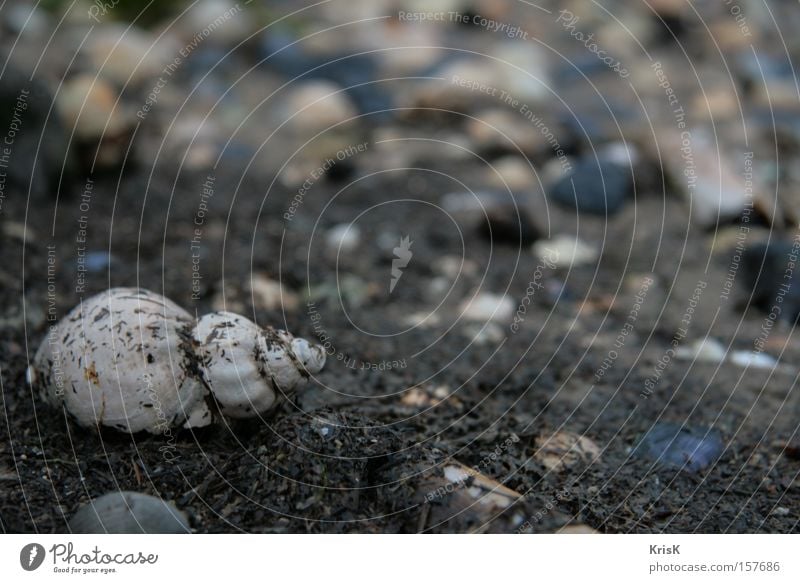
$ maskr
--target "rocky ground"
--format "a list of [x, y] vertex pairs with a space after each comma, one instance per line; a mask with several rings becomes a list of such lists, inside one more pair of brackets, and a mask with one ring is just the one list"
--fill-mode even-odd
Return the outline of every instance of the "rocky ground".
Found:
[[[800, 514], [800, 403], [796, 389], [800, 348], [793, 329], [798, 312], [800, 93], [794, 71], [800, 10], [794, 3], [653, 1], [523, 2], [497, 0], [277, 2], [206, 0], [184, 13], [179, 1], [139, 14], [139, 3], [47, 3], [46, 9], [8, 0], [0, 13], [0, 241], [3, 259], [0, 265], [0, 531], [62, 533], [79, 507], [106, 493], [126, 489], [174, 502], [195, 532], [795, 532]], [[26, 367], [51, 326], [81, 301], [112, 286], [139, 286], [164, 294], [195, 315], [223, 308], [321, 343], [328, 362], [295, 397], [267, 416], [156, 436], [80, 428], [61, 409], [47, 406], [26, 382]]]

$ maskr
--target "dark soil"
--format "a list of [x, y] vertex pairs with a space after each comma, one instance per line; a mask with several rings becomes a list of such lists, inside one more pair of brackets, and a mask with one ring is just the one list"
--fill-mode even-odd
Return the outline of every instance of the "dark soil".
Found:
[[[679, 293], [649, 329], [641, 325], [599, 383], [593, 378], [626, 316], [633, 294], [620, 293], [610, 312], [591, 303], [616, 294], [615, 282], [593, 277], [593, 266], [565, 279], [570, 299], [532, 308], [518, 334], [509, 336], [501, 346], [468, 346], [464, 337], [452, 332], [417, 357], [411, 356], [430, 342], [430, 331], [414, 331], [390, 339], [365, 341], [335, 306], [323, 311], [326, 330], [339, 350], [360, 362], [354, 369], [332, 357], [322, 374], [299, 395], [298, 405], [266, 420], [179, 434], [168, 444], [164, 437], [101, 435], [76, 427], [60, 412], [44, 407], [25, 385], [26, 354], [42, 337], [44, 323], [21, 330], [2, 330], [3, 434], [9, 436], [0, 446], [2, 528], [9, 532], [60, 532], [80, 504], [107, 491], [122, 489], [154, 493], [174, 501], [189, 513], [197, 531], [381, 532], [416, 531], [424, 521], [415, 476], [435, 473], [445, 454], [474, 467], [512, 434], [521, 439], [490, 464], [480, 465], [482, 472], [526, 496], [520, 507], [532, 517], [559, 495], [553, 513], [533, 525], [533, 531], [552, 531], [572, 519], [606, 532], [788, 532], [797, 529], [795, 517], [774, 512], [798, 505], [797, 460], [782, 452], [794, 436], [798, 407], [793, 374], [671, 361], [653, 396], [641, 398], [642, 385], [666, 350], [684, 307]], [[114, 184], [98, 183], [92, 203], [91, 245], [107, 249], [110, 225], [114, 224], [112, 271], [91, 276], [91, 292], [113, 285], [142, 285], [192, 307], [185, 266], [188, 241], [178, 233], [190, 227], [196, 202], [189, 185], [173, 198], [165, 236], [167, 194], [151, 189], [145, 207], [135, 178], [125, 182], [115, 200], [130, 215], [147, 217], [129, 224], [113, 220]], [[230, 209], [224, 245], [209, 245], [206, 266], [226, 266], [225, 281], [246, 282], [250, 266], [298, 285], [305, 277], [305, 261], [278, 271], [283, 233], [277, 192], [262, 200], [255, 185], [228, 207], [232, 192], [221, 191], [214, 200], [220, 221]], [[58, 304], [61, 315], [79, 301], [68, 261], [74, 246], [73, 204], [61, 204], [56, 237], [48, 238], [53, 210], [42, 203], [27, 217], [28, 243], [4, 236], [3, 309], [20, 309], [25, 267], [24, 295], [29, 307], [46, 305], [47, 244], [59, 248]], [[387, 331], [415, 306], [436, 254], [462, 254], [455, 235], [446, 231], [433, 212], [399, 208], [392, 211], [376, 209], [372, 226], [408, 221], [416, 235], [416, 258], [404, 275], [404, 297], [368, 300], [358, 310], [359, 321]], [[716, 427], [725, 435], [726, 449], [719, 462], [701, 475], [662, 469], [629, 454], [639, 437], [658, 419]], [[591, 437], [603, 450], [599, 461], [553, 473], [533, 459], [535, 437], [561, 428]], [[469, 256], [476, 260], [492, 252], [490, 290], [509, 280], [512, 294], [521, 297], [538, 261], [528, 254], [471, 236]], [[385, 257], [375, 245], [364, 245], [346, 267], [380, 283], [388, 273]], [[652, 266], [660, 281], [670, 282], [676, 252], [654, 257], [657, 247], [643, 243], [631, 247], [632, 263]], [[451, 386], [452, 396], [432, 408], [404, 405], [403, 394], [419, 383]], [[725, 304], [714, 317], [738, 332], [742, 349], [764, 319], [755, 313], [744, 318]], [[256, 321], [274, 323], [312, 338], [312, 324], [301, 309], [294, 312], [253, 312]], [[361, 192], [338, 211], [355, 213], [400, 187], [391, 177]], [[704, 272], [704, 260], [689, 258], [680, 265], [683, 282], [716, 281], [717, 271]], [[283, 254], [302, 260], [309, 233], [296, 229], [285, 234]], [[637, 224], [659, 224], [661, 203], [654, 200], [637, 205]], [[611, 242], [631, 238], [629, 218], [624, 215], [607, 223]], [[360, 370], [362, 361], [377, 362], [407, 358], [408, 367], [387, 372]], [[311, 265], [312, 282], [335, 281], [335, 264], [319, 260]], [[666, 228], [662, 249], [703, 246], [702, 233], [685, 242]], [[430, 530], [463, 530], [457, 519]], [[681, 214], [667, 212], [663, 218], [682, 228]], [[617, 259], [606, 254], [603, 268], [612, 270]], [[318, 428], [330, 424], [332, 434], [323, 440]], [[435, 201], [437, 189], [430, 183], [427, 198]], [[307, 199], [307, 212], [324, 198]], [[207, 301], [194, 304], [199, 311], [210, 309]]]
[[[438, 207], [445, 193], [480, 186], [481, 164], [421, 155], [412, 169], [365, 174], [358, 155], [348, 161], [351, 167], [318, 180], [290, 222], [283, 217], [297, 189], [274, 181], [275, 170], [233, 151], [213, 170], [215, 191], [203, 226], [200, 294], [193, 298], [191, 247], [202, 186], [211, 171], [182, 169], [179, 159], [166, 154], [152, 162], [160, 142], [158, 127], [143, 125], [133, 144], [141, 155], [120, 173], [95, 174], [89, 211], [80, 207], [85, 181], [77, 175], [56, 198], [12, 191], [2, 207], [0, 282], [0, 377], [3, 407], [0, 425], [0, 532], [60, 533], [80, 505], [111, 490], [135, 490], [171, 500], [188, 514], [196, 532], [554, 532], [573, 522], [604, 532], [797, 532], [800, 395], [795, 389], [800, 346], [791, 326], [773, 329], [765, 349], [783, 364], [775, 370], [671, 359], [648, 396], [642, 392], [681, 326], [699, 282], [703, 285], [683, 345], [711, 334], [732, 350], [752, 350], [766, 316], [738, 299], [720, 300], [731, 255], [710, 248], [715, 235], [689, 224], [686, 204], [647, 167], [637, 177], [636, 198], [611, 217], [581, 214], [555, 206], [548, 208], [551, 234], [577, 235], [602, 253], [597, 263], [544, 271], [548, 292], [537, 292], [516, 334], [504, 323], [498, 341], [471, 343], [475, 330], [458, 319], [458, 305], [476, 289], [508, 294], [518, 306], [541, 262], [530, 251], [473, 224], [449, 220]], [[223, 293], [230, 306], [262, 325], [273, 325], [310, 339], [324, 332], [335, 350], [323, 371], [271, 417], [166, 436], [129, 435], [83, 429], [33, 395], [25, 380], [26, 367], [48, 328], [48, 245], [57, 258], [50, 289], [58, 319], [82, 300], [111, 286], [139, 286], [164, 294], [192, 312], [206, 313]], [[716, 463], [702, 472], [679, 471], [631, 454], [641, 436], [660, 420], [716, 429], [726, 446]], [[446, 460], [458, 460], [523, 496], [502, 514], [453, 503], [453, 496], [425, 499], [441, 480]], [[590, 438], [601, 450], [599, 458], [551, 470], [540, 460], [536, 439], [563, 430]], [[284, 310], [253, 306], [248, 290], [252, 273], [267, 274], [300, 297], [299, 306]], [[88, 215], [88, 251], [111, 251], [111, 265], [87, 274], [85, 290], [77, 290], [76, 235], [81, 215]], [[354, 252], [337, 254], [324, 237], [331, 226], [354, 221], [361, 228], [361, 242]], [[388, 291], [393, 250], [401, 235], [411, 235], [414, 255], [392, 295]], [[459, 121], [428, 119], [392, 122], [429, 137], [458, 126]], [[654, 280], [623, 347], [614, 347], [647, 276]], [[443, 274], [437, 262], [448, 256], [469, 261], [456, 279]], [[408, 317], [439, 307], [437, 324], [409, 329]], [[350, 131], [344, 143], [375, 142], [371, 128]], [[281, 164], [294, 149], [268, 142]], [[309, 314], [308, 296], [321, 316], [317, 329]], [[431, 284], [445, 276], [445, 292]], [[604, 369], [610, 350], [619, 356]], [[368, 367], [404, 361], [406, 366]]]

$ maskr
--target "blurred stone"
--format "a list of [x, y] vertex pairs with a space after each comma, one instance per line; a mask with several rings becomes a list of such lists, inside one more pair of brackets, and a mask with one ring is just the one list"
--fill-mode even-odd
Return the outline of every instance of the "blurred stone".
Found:
[[734, 91], [729, 87], [712, 84], [696, 95], [692, 101], [692, 107], [691, 111], [701, 118], [715, 121], [731, 119], [739, 115], [742, 104]]
[[600, 160], [587, 156], [576, 161], [572, 171], [550, 187], [548, 191], [551, 198], [560, 204], [573, 208], [580, 212], [599, 215], [612, 215], [621, 209], [632, 195], [632, 177], [631, 170], [612, 161]]
[[[261, 50], [264, 59], [264, 66], [292, 80], [294, 84], [300, 82], [306, 83], [323, 82], [332, 83], [339, 87], [361, 114], [373, 114], [391, 109], [392, 105], [391, 96], [380, 81], [382, 77], [376, 55], [352, 53], [315, 55], [305, 51], [306, 43], [298, 43], [290, 32], [278, 30], [270, 30], [262, 37]], [[377, 118], [387, 117], [389, 113], [382, 113]], [[374, 114], [366, 119], [371, 120], [376, 119]]]
[[254, 20], [246, 7], [242, 8], [241, 4], [228, 0], [200, 0], [191, 6], [177, 23], [183, 42], [190, 43], [196, 39], [199, 34], [213, 24], [213, 31], [202, 39], [201, 43], [209, 43], [218, 45], [233, 46], [245, 40], [253, 31]]
[[441, 28], [437, 26], [427, 26], [423, 23], [402, 23], [398, 22], [393, 26], [387, 26], [381, 32], [381, 48], [388, 48], [377, 55], [380, 60], [380, 70], [386, 78], [409, 76], [432, 67], [440, 60], [443, 52], [444, 41], [440, 36]]
[[540, 189], [540, 179], [536, 174], [531, 164], [521, 157], [508, 155], [495, 160], [487, 170], [486, 174], [488, 183], [493, 187], [499, 189], [506, 189], [517, 192], [534, 189]]
[[644, 457], [665, 467], [675, 469], [680, 469], [693, 473], [701, 472], [714, 464], [721, 454], [724, 448], [721, 436], [716, 430], [697, 427], [690, 427], [675, 423], [657, 423], [649, 429], [634, 449], [634, 454]]
[[442, 275], [449, 280], [454, 280], [460, 277], [472, 277], [478, 273], [478, 264], [474, 261], [460, 256], [452, 255], [445, 255], [435, 260], [432, 265], [434, 272]]
[[559, 268], [567, 269], [595, 263], [599, 257], [599, 250], [595, 247], [587, 244], [577, 238], [566, 235], [561, 235], [549, 240], [538, 241], [533, 247], [533, 252], [536, 257], [553, 263]]
[[499, 108], [492, 108], [475, 113], [466, 123], [466, 131], [473, 143], [479, 150], [490, 151], [505, 151], [513, 153], [534, 153], [542, 150], [546, 143], [543, 138], [541, 132], [535, 130], [519, 113]]
[[717, 363], [721, 362], [726, 358], [727, 352], [724, 346], [717, 340], [710, 338], [700, 340], [696, 341], [687, 346], [681, 346], [675, 351], [676, 358], [698, 362], [702, 362]]
[[65, 82], [57, 97], [58, 109], [68, 129], [74, 132], [77, 138], [83, 140], [96, 140], [106, 135], [115, 135], [130, 129], [133, 123], [133, 117], [119, 101], [119, 95], [110, 84], [95, 76], [84, 74], [72, 78]]
[[90, 251], [86, 253], [84, 265], [89, 273], [98, 273], [110, 268], [112, 261], [112, 256], [106, 251]]
[[549, 73], [549, 62], [547, 52], [541, 47], [534, 43], [527, 43], [516, 40], [499, 42], [488, 54], [501, 63], [493, 62], [494, 67], [498, 67], [495, 76], [499, 88], [506, 91], [515, 99], [526, 105], [528, 109], [533, 109], [537, 103], [545, 102], [553, 97], [553, 83]]
[[45, 82], [37, 77], [30, 80], [30, 76], [10, 62], [5, 67], [0, 80], [0, 129], [7, 155], [3, 170], [7, 176], [2, 185], [4, 192], [14, 187], [27, 194], [29, 190], [35, 198], [56, 195], [63, 170], [65, 181], [69, 182], [74, 168], [68, 149], [68, 138], [59, 117], [51, 113], [53, 96]]
[[343, 223], [334, 226], [329, 229], [326, 235], [326, 241], [329, 248], [333, 255], [337, 255], [341, 253], [350, 253], [356, 250], [360, 243], [361, 237], [361, 231], [357, 225], [350, 223]]
[[143, 30], [124, 24], [109, 22], [93, 29], [82, 49], [91, 64], [92, 70], [86, 74], [92, 77], [98, 74], [121, 85], [141, 85], [148, 89], [147, 84], [155, 83], [164, 67], [178, 57], [180, 48], [170, 36], [164, 36], [160, 39]]
[[463, 332], [464, 336], [469, 339], [470, 344], [477, 346], [485, 346], [490, 345], [495, 346], [499, 344], [506, 338], [506, 334], [503, 328], [498, 324], [494, 322], [488, 322], [484, 323], [476, 323], [470, 324], [464, 327]]
[[442, 198], [442, 208], [458, 221], [468, 224], [484, 237], [496, 244], [530, 245], [547, 232], [546, 215], [543, 208], [542, 199], [530, 193], [505, 193], [497, 191], [482, 191], [478, 192], [449, 193]]
[[488, 292], [480, 292], [464, 300], [461, 305], [461, 317], [468, 321], [487, 322], [509, 322], [515, 309], [513, 301], [509, 296], [496, 294]]
[[[533, 110], [537, 104], [551, 97], [552, 84], [547, 71], [547, 61], [545, 55], [536, 47], [528, 43], [513, 42], [496, 45], [486, 58], [472, 57], [446, 61], [432, 71], [430, 75], [437, 78], [422, 82], [405, 96], [407, 106], [436, 108], [458, 111], [471, 111], [480, 103], [501, 104], [504, 93], [511, 99], [517, 101], [520, 108], [524, 105], [527, 111]], [[521, 125], [527, 124], [532, 134], [537, 129], [519, 113]]]
[[332, 129], [339, 123], [345, 123], [359, 114], [341, 87], [329, 82], [321, 81], [314, 81], [300, 84], [290, 90], [286, 102], [287, 108], [286, 117], [293, 128], [300, 132], [306, 133], [317, 132]]
[[765, 313], [774, 314], [777, 320], [794, 323], [800, 314], [800, 273], [794, 268], [800, 254], [800, 248], [794, 242], [783, 239], [769, 241], [749, 245], [741, 255], [738, 280], [743, 290], [743, 296]]
[[682, 137], [672, 132], [663, 132], [660, 141], [664, 170], [668, 175], [672, 184], [685, 194], [691, 207], [691, 220], [701, 227], [712, 227], [719, 222], [739, 217], [748, 201], [747, 193], [759, 190], [758, 186], [747, 185], [743, 177], [745, 166], [744, 158], [737, 165], [725, 150], [712, 137], [703, 127], [686, 132]]
[[69, 522], [69, 531], [74, 534], [183, 534], [192, 532], [187, 517], [171, 503], [162, 500], [153, 496], [132, 492], [118, 491], [104, 495], [81, 507]]
[[255, 308], [270, 311], [293, 311], [297, 309], [299, 302], [297, 295], [289, 290], [280, 282], [272, 279], [263, 274], [254, 274], [251, 279], [251, 287], [253, 302]]
[[778, 366], [778, 361], [768, 354], [758, 352], [746, 351], [735, 351], [730, 354], [729, 359], [732, 363], [742, 367], [773, 370]]
[[600, 534], [598, 531], [587, 525], [578, 523], [573, 523], [565, 526], [558, 530], [556, 534]]
[[537, 451], [533, 454], [534, 459], [551, 471], [558, 471], [581, 464], [588, 464], [592, 463], [600, 458], [601, 450], [592, 440], [584, 436], [561, 430], [549, 435], [536, 437], [534, 445]]
[[42, 35], [46, 33], [50, 27], [48, 15], [41, 9], [38, 6], [25, 3], [13, 3], [5, 6], [1, 14], [2, 18], [2, 23], [12, 34], [19, 35]]
[[434, 313], [422, 311], [423, 312], [413, 312], [403, 319], [404, 324], [411, 327], [416, 327], [431, 328], [437, 326], [441, 323], [441, 319], [434, 311]]

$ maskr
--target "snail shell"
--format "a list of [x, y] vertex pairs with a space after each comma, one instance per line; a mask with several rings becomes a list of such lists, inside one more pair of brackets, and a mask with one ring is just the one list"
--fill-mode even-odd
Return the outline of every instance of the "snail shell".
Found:
[[78, 424], [88, 427], [104, 426], [130, 433], [142, 431], [159, 434], [176, 425], [201, 426], [211, 422], [211, 415], [204, 399], [206, 392], [197, 372], [192, 342], [193, 317], [175, 303], [154, 292], [129, 288], [114, 288], [85, 300], [52, 328], [37, 352], [29, 372], [29, 379], [50, 405], [63, 405]]
[[284, 331], [260, 327], [246, 318], [229, 312], [213, 312], [197, 321], [175, 303], [153, 292], [128, 288], [114, 288], [90, 298], [74, 309], [54, 327], [40, 347], [28, 372], [29, 381], [50, 404], [63, 406], [79, 424], [88, 427], [104, 426], [130, 433], [142, 431], [159, 434], [179, 425], [197, 427], [210, 424], [213, 419], [205, 399], [213, 396], [222, 414], [235, 418], [253, 417], [272, 409], [281, 397], [289, 397], [310, 375], [319, 372], [325, 364], [325, 349]]
[[248, 319], [233, 313], [221, 311], [202, 316], [195, 329], [194, 334], [203, 378], [225, 416], [236, 418], [252, 417], [272, 409], [281, 397], [289, 397], [307, 377], [320, 371], [325, 364], [325, 354], [323, 349], [285, 331], [269, 328], [263, 329]]

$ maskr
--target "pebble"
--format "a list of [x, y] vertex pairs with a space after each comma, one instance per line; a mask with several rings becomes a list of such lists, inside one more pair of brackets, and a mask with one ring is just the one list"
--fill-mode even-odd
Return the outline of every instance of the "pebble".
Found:
[[262, 37], [261, 52], [265, 66], [292, 80], [309, 83], [319, 82], [334, 83], [338, 86], [344, 88], [344, 93], [361, 114], [373, 114], [368, 118], [383, 117], [389, 114], [375, 114], [392, 108], [392, 99], [380, 82], [381, 77], [379, 64], [375, 55], [365, 54], [327, 54], [319, 56], [305, 52], [301, 43], [296, 43], [292, 34], [286, 31], [271, 31]]
[[365, 280], [358, 276], [354, 275], [343, 275], [338, 283], [323, 283], [311, 287], [309, 294], [308, 301], [317, 303], [330, 302], [337, 303], [341, 302], [350, 309], [358, 309], [365, 303], [372, 293], [370, 287]]
[[24, 313], [21, 306], [15, 306], [9, 309], [4, 313], [0, 315], [0, 330], [9, 329], [19, 330], [24, 329], [30, 331], [39, 329], [45, 322], [46, 317], [43, 309], [37, 304], [30, 302], [26, 302]]
[[408, 327], [416, 327], [431, 328], [437, 326], [441, 323], [441, 319], [438, 314], [424, 311], [414, 312], [405, 317], [403, 321]]
[[479, 266], [475, 261], [455, 255], [444, 255], [433, 262], [432, 267], [435, 273], [439, 274], [451, 281], [463, 276], [468, 277], [472, 277], [479, 273]]
[[601, 454], [601, 448], [593, 441], [587, 437], [567, 431], [558, 431], [550, 435], [540, 436], [535, 439], [536, 452], [533, 457], [550, 471], [557, 471], [572, 467], [580, 463], [589, 464], [599, 459]]
[[642, 160], [642, 156], [637, 147], [631, 142], [618, 141], [606, 144], [600, 149], [599, 156], [604, 160], [618, 165], [625, 168], [629, 168], [636, 167]]
[[93, 78], [98, 74], [107, 79], [123, 86], [132, 84], [146, 86], [157, 81], [163, 68], [175, 58], [181, 48], [167, 34], [160, 39], [140, 29], [128, 25], [107, 22], [93, 29], [82, 49], [91, 64], [92, 70], [86, 74]]
[[180, 534], [190, 533], [191, 529], [186, 515], [170, 503], [153, 496], [127, 491], [120, 491], [104, 495], [81, 507], [69, 522], [69, 530], [73, 534]]
[[530, 217], [528, 213], [510, 204], [501, 208], [492, 208], [488, 210], [484, 219], [480, 224], [479, 233], [486, 239], [498, 244], [506, 244], [516, 246], [529, 245], [541, 238], [541, 233]]
[[518, 156], [508, 155], [495, 160], [487, 170], [486, 175], [487, 182], [494, 188], [516, 192], [527, 190], [539, 185], [539, 179], [530, 163]]
[[504, 89], [515, 99], [522, 103], [526, 103], [529, 108], [534, 108], [535, 104], [545, 102], [553, 97], [553, 82], [549, 73], [549, 61], [547, 52], [541, 47], [535, 44], [512, 40], [499, 43], [488, 52], [490, 56], [495, 58], [490, 60], [496, 82], [495, 86]]
[[32, 35], [38, 35], [45, 34], [50, 26], [49, 20], [47, 14], [37, 6], [26, 4], [18, 3], [9, 5], [4, 11], [3, 18], [3, 24], [13, 33], [19, 35], [23, 34]]
[[[747, 185], [742, 175], [744, 164], [743, 159], [737, 164], [724, 146], [715, 142], [709, 131], [703, 128], [690, 128], [691, 139], [687, 141], [675, 133], [665, 132], [660, 140], [664, 170], [673, 186], [683, 193], [691, 207], [690, 211], [692, 222], [703, 228], [712, 227], [723, 221], [735, 219], [740, 216], [748, 201], [747, 192], [757, 192], [761, 190], [761, 186], [753, 184]], [[754, 172], [753, 181], [757, 181]]]
[[326, 242], [330, 250], [333, 254], [350, 253], [356, 250], [361, 241], [361, 231], [359, 227], [351, 223], [344, 223], [333, 226], [329, 229], [326, 235]]
[[532, 132], [528, 123], [519, 113], [499, 108], [492, 108], [477, 113], [467, 121], [465, 129], [476, 149], [491, 152], [500, 151], [534, 153], [546, 146], [546, 142], [543, 140], [541, 132]]
[[769, 369], [773, 369], [779, 365], [778, 361], [769, 354], [744, 350], [734, 351], [728, 353], [722, 343], [712, 338], [705, 339], [696, 341], [686, 346], [679, 347], [676, 351], [676, 357], [683, 360], [691, 360], [695, 362], [701, 362], [718, 363], [726, 360], [735, 365], [743, 367]]
[[766, 313], [775, 315], [778, 320], [794, 323], [800, 313], [800, 276], [794, 267], [800, 252], [789, 240], [775, 240], [770, 243], [760, 242], [746, 248], [741, 256], [739, 280], [746, 297], [750, 297], [751, 304], [759, 308]]
[[275, 310], [280, 311], [295, 311], [299, 305], [299, 300], [296, 294], [288, 289], [280, 282], [272, 279], [263, 274], [256, 274], [252, 276], [251, 287], [253, 300], [255, 308], [271, 311]]
[[293, 128], [304, 133], [318, 132], [329, 129], [338, 124], [345, 123], [359, 114], [347, 95], [338, 84], [326, 81], [310, 81], [299, 85], [290, 90], [286, 103], [287, 108], [286, 117]]
[[461, 316], [468, 321], [483, 322], [506, 322], [510, 320], [514, 312], [515, 308], [513, 300], [507, 295], [491, 293], [492, 292], [481, 292], [464, 300], [461, 305]]
[[730, 354], [729, 358], [730, 362], [739, 366], [748, 368], [773, 369], [778, 365], [778, 361], [768, 354], [758, 352], [744, 351], [735, 351]]
[[[457, 219], [471, 223], [481, 236], [498, 244], [523, 245], [530, 245], [539, 239], [546, 228], [541, 219], [547, 219], [540, 214], [533, 211], [538, 199], [533, 194], [527, 193], [514, 194], [497, 191], [481, 191], [477, 192], [467, 192], [449, 193], [442, 198], [442, 208]], [[538, 215], [540, 219], [538, 222], [533, 218]]]
[[478, 346], [496, 345], [503, 341], [506, 337], [504, 330], [497, 322], [487, 322], [485, 323], [473, 323], [468, 325], [462, 330], [465, 337], [469, 338], [470, 344]]
[[632, 195], [632, 187], [631, 170], [614, 161], [602, 159], [598, 160], [588, 156], [576, 160], [572, 171], [560, 179], [549, 188], [549, 195], [553, 200], [567, 207], [575, 208], [579, 212], [600, 215], [610, 215], [618, 212]]
[[684, 470], [695, 473], [705, 470], [719, 458], [725, 446], [720, 435], [716, 430], [697, 427], [691, 427], [673, 423], [658, 423], [650, 428], [635, 448], [634, 453], [647, 458], [665, 467]]
[[551, 158], [542, 165], [540, 172], [541, 179], [544, 184], [551, 185], [556, 183], [569, 175], [577, 160], [570, 156], [566, 156], [563, 161], [557, 158]]
[[675, 353], [677, 358], [685, 360], [690, 360], [698, 362], [722, 362], [725, 358], [727, 353], [725, 347], [718, 341], [712, 338], [706, 338], [692, 343], [687, 346], [680, 346]]
[[[68, 155], [69, 140], [58, 117], [51, 111], [53, 96], [47, 83], [38, 76], [33, 78], [12, 60], [6, 64], [0, 79], [0, 132], [5, 140], [13, 137], [13, 147], [10, 147], [12, 164], [3, 164], [0, 188], [0, 211], [3, 205], [3, 194], [8, 194], [7, 188], [12, 184], [25, 193], [30, 188], [33, 196], [51, 196], [58, 186], [64, 172], [63, 181], [68, 182], [72, 176], [72, 161]], [[21, 129], [11, 136], [11, 128], [17, 126]], [[27, 91], [24, 101], [19, 98]], [[23, 121], [15, 121], [15, 115]]]
[[591, 246], [576, 237], [565, 235], [560, 235], [552, 239], [535, 242], [533, 246], [533, 254], [541, 260], [545, 260], [553, 263], [559, 268], [569, 269], [573, 267], [593, 264], [599, 259], [599, 249], [595, 246]]
[[203, 40], [203, 44], [210, 43], [227, 46], [237, 45], [248, 37], [255, 22], [251, 14], [242, 9], [242, 6], [229, 0], [201, 0], [192, 5], [177, 22], [184, 43], [191, 43], [198, 33], [216, 22], [212, 32]]
[[68, 132], [74, 131], [78, 139], [87, 141], [120, 134], [131, 128], [133, 124], [133, 118], [118, 101], [119, 95], [111, 84], [91, 74], [82, 74], [72, 78], [65, 82], [56, 98], [58, 109]]
[[381, 60], [380, 69], [387, 78], [411, 76], [434, 66], [441, 59], [443, 50], [437, 28], [420, 26], [415, 22], [413, 25], [402, 27], [389, 27], [384, 31], [387, 38], [382, 39], [382, 47], [407, 45], [401, 50], [394, 50], [382, 51], [377, 57]]
[[110, 267], [112, 260], [112, 256], [106, 251], [91, 251], [86, 253], [84, 264], [89, 273], [96, 273], [104, 271]]
[[598, 531], [587, 525], [579, 523], [569, 524], [565, 526], [558, 530], [556, 534], [600, 534]]
[[[430, 79], [423, 82], [403, 96], [407, 100], [401, 105], [438, 108], [457, 111], [469, 111], [474, 109], [476, 102], [497, 103], [500, 90], [505, 91], [509, 98], [532, 109], [550, 97], [552, 84], [547, 67], [547, 56], [531, 43], [510, 42], [497, 44], [487, 52], [488, 57], [477, 57], [446, 59], [426, 74]], [[473, 83], [498, 90], [494, 97], [471, 89]], [[520, 126], [529, 125], [532, 134], [536, 131], [527, 119], [518, 114]], [[454, 79], [463, 80], [464, 84], [454, 83]]]

